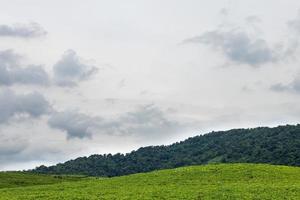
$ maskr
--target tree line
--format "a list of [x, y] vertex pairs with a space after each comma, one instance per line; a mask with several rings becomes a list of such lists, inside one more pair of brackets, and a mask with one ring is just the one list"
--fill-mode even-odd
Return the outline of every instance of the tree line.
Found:
[[147, 172], [155, 170], [173, 168], [184, 166], [214, 163], [264, 163], [295, 166], [300, 166], [300, 125], [287, 125], [273, 128], [262, 127], [249, 129], [236, 129], [225, 131], [214, 132], [190, 138], [184, 141], [175, 143], [167, 146], [152, 146], [144, 147], [126, 154], [116, 154], [92, 155], [88, 157], [82, 157], [52, 166], [48, 167], [44, 166], [39, 166], [31, 172], [50, 174], [76, 174], [94, 176], [111, 177], [143, 172]]

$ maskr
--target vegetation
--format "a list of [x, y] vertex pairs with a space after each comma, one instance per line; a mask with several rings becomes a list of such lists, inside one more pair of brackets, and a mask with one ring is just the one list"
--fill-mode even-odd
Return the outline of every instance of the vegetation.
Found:
[[82, 174], [92, 176], [104, 176], [108, 177], [124, 175], [142, 172], [147, 172], [155, 170], [172, 168], [184, 166], [205, 164], [214, 163], [264, 163], [280, 165], [300, 166], [300, 125], [294, 126], [289, 125], [287, 126], [281, 126], [274, 128], [265, 128], [265, 127], [250, 129], [238, 129], [211, 133], [187, 139], [187, 140], [167, 146], [155, 146], [145, 147], [124, 155], [122, 154], [94, 155], [87, 157], [83, 157], [50, 167], [41, 166], [32, 171], [34, 172], [52, 174]]
[[85, 177], [79, 176], [73, 176], [49, 175], [40, 175], [24, 172], [1, 172], [0, 175], [0, 189], [3, 188], [22, 187], [26, 186], [43, 185], [59, 183], [64, 182], [68, 182], [81, 180]]
[[296, 167], [279, 166], [275, 166], [259, 164], [210, 164], [212, 165], [186, 167], [168, 170], [164, 170], [118, 177], [103, 179], [92, 178], [79, 181], [58, 183], [59, 184], [33, 186], [13, 188], [4, 188], [0, 189], [0, 200], [34, 200], [38, 199], [51, 200], [61, 200], [72, 199], [80, 200], [119, 199], [117, 200], [152, 199], [196, 199], [200, 200], [213, 199], [219, 200], [226, 199], [235, 200], [250, 199], [258, 199], [262, 200], [267, 199], [273, 200], [280, 199], [299, 199], [300, 195], [300, 179], [296, 178], [300, 176], [300, 168]]

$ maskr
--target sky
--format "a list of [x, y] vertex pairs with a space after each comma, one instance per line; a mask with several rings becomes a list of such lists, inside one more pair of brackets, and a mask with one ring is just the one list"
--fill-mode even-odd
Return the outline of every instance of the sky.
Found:
[[109, 1], [99, 0], [43, 0], [0, 0], [0, 170], [13, 170], [30, 169], [40, 165], [51, 165], [81, 156], [109, 153], [126, 153], [147, 145], [165, 145], [191, 137], [213, 131], [264, 126], [274, 126], [300, 123], [300, 72], [298, 56], [300, 52], [300, 2], [296, 0], [243, 0], [163, 0], [113, 0]]

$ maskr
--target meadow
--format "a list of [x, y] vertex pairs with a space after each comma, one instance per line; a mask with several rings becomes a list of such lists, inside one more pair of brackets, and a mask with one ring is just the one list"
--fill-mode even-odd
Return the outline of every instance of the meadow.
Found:
[[[122, 199], [150, 199], [199, 199], [197, 200], [207, 199], [300, 199], [300, 168], [296, 167], [279, 166], [260, 164], [211, 164], [213, 165], [194, 166], [136, 174], [125, 176], [109, 178], [60, 176], [26, 174], [18, 173], [1, 173], [0, 186], [0, 199], [7, 200], [35, 200], [39, 199], [52, 200], [74, 199], [81, 200]], [[13, 179], [7, 177], [13, 177]]]

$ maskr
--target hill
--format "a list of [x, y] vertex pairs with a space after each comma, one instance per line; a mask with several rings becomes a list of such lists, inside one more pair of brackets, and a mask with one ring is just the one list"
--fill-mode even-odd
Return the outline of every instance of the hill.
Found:
[[79, 200], [87, 199], [91, 200], [102, 199], [118, 199], [123, 200], [128, 199], [132, 200], [137, 199], [196, 199], [200, 200], [213, 199], [258, 199], [262, 200], [267, 199], [299, 199], [300, 193], [300, 179], [296, 178], [300, 176], [300, 168], [296, 167], [277, 166], [258, 164], [213, 164], [204, 166], [195, 166], [164, 170], [118, 177], [100, 179], [94, 178], [73, 182], [67, 182], [49, 185], [0, 189], [0, 200], [27, 200], [44, 199], [42, 200], [75, 199]]
[[0, 189], [3, 188], [22, 187], [26, 186], [43, 185], [59, 183], [64, 182], [79, 181], [86, 177], [78, 176], [71, 176], [51, 175], [41, 175], [24, 172], [0, 172]]
[[300, 125], [293, 126], [289, 125], [273, 128], [264, 127], [249, 129], [236, 129], [227, 131], [213, 132], [187, 139], [187, 140], [167, 146], [153, 146], [145, 147], [124, 155], [122, 154], [94, 155], [87, 157], [82, 157], [49, 167], [41, 166], [36, 168], [33, 172], [51, 174], [82, 174], [92, 176], [102, 176], [110, 177], [150, 171], [161, 169], [166, 169], [184, 166], [205, 164], [214, 163], [264, 163], [280, 165], [300, 166]]

